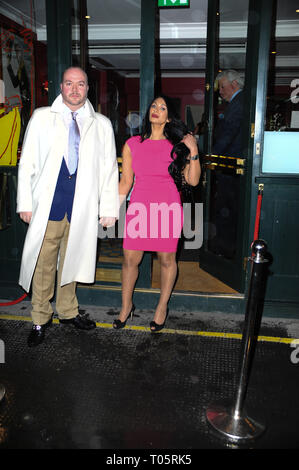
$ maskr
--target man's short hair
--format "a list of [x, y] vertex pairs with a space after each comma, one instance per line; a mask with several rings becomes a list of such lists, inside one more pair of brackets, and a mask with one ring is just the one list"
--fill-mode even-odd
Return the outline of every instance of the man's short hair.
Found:
[[71, 66], [67, 68], [62, 72], [61, 79], [61, 83], [63, 83], [65, 73], [69, 70], [72, 69], [76, 69], [80, 70], [85, 76], [87, 86], [88, 84], [88, 77], [86, 73], [81, 67], [77, 66]]
[[217, 81], [224, 77], [230, 82], [237, 81], [237, 82], [242, 90], [244, 87], [244, 79], [238, 71], [234, 70], [227, 70], [219, 73], [216, 78]]

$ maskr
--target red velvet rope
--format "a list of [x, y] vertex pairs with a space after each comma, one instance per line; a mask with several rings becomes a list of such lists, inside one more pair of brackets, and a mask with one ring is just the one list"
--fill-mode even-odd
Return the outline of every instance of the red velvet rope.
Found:
[[22, 295], [20, 298], [19, 298], [15, 300], [10, 302], [0, 303], [0, 307], [3, 306], [9, 306], [14, 305], [21, 302], [23, 300], [27, 297], [27, 294]]
[[258, 199], [257, 203], [256, 216], [255, 224], [254, 237], [254, 241], [258, 239], [259, 235], [260, 218], [261, 214], [261, 210], [262, 200], [263, 194], [259, 191]]

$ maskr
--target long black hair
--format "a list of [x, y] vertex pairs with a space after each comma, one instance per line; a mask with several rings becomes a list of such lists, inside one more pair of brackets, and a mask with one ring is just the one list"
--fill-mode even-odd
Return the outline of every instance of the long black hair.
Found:
[[185, 196], [190, 196], [191, 188], [185, 181], [183, 177], [183, 171], [189, 162], [187, 158], [190, 152], [186, 145], [181, 141], [185, 135], [189, 133], [187, 126], [179, 118], [172, 101], [167, 95], [160, 94], [155, 98], [153, 99], [148, 108], [143, 121], [141, 133], [141, 143], [146, 139], [150, 138], [151, 132], [150, 111], [152, 104], [156, 99], [161, 98], [164, 100], [168, 111], [168, 120], [170, 121], [165, 124], [163, 132], [165, 136], [173, 146], [171, 153], [172, 161], [168, 168], [169, 173], [172, 177], [179, 191], [185, 193]]

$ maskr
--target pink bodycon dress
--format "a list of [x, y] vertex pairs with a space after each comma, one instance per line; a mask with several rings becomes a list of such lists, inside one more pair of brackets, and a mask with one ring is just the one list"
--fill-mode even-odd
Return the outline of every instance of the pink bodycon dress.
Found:
[[141, 143], [140, 136], [135, 136], [128, 139], [127, 143], [131, 151], [132, 159], [132, 165], [135, 176], [135, 181], [126, 216], [123, 248], [129, 250], [153, 251], [158, 252], [176, 252], [183, 224], [183, 213], [180, 195], [174, 182], [168, 171], [168, 167], [172, 161], [171, 155], [172, 145], [167, 139], [161, 140], [154, 140], [146, 139]]

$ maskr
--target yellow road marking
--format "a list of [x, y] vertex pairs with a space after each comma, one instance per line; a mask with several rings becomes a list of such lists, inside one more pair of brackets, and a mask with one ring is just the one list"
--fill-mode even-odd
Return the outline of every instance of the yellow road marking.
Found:
[[[163, 333], [191, 336], [207, 337], [214, 338], [231, 339], [242, 340], [242, 334], [232, 333], [218, 332], [202, 331], [184, 330], [163, 328]], [[299, 339], [295, 338], [288, 338], [265, 336], [258, 336], [258, 341], [263, 342], [267, 342], [287, 344], [292, 344], [294, 341], [299, 343]], [[0, 314], [0, 319], [7, 320], [22, 321], [26, 321], [30, 322], [32, 321], [31, 317], [20, 316], [14, 315], [10, 315]], [[126, 325], [125, 329], [129, 330], [146, 332], [150, 331], [150, 327], [138, 326], [130, 326]], [[113, 325], [109, 323], [104, 323], [96, 322], [97, 328], [104, 328], [109, 329], [113, 328]], [[59, 319], [53, 319], [53, 324], [59, 324]]]

